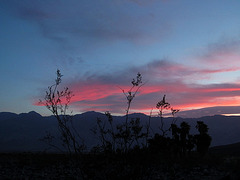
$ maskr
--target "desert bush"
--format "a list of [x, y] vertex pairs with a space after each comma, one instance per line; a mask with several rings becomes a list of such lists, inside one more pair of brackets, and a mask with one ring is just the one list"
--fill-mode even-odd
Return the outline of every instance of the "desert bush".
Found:
[[140, 73], [138, 73], [136, 78], [131, 81], [132, 86], [127, 92], [121, 88], [120, 88], [125, 96], [127, 101], [127, 105], [125, 118], [125, 122], [117, 123], [113, 123], [114, 119], [109, 111], [105, 112], [106, 118], [107, 116], [107, 121], [103, 121], [102, 119], [97, 119], [97, 127], [93, 130], [94, 134], [98, 135], [101, 142], [100, 149], [104, 152], [115, 152], [126, 153], [135, 148], [136, 149], [141, 148], [147, 145], [146, 141], [149, 134], [149, 126], [144, 127], [141, 123], [140, 118], [133, 118], [129, 119], [129, 113], [132, 102], [139, 90], [144, 84], [142, 82], [142, 77]]
[[[190, 125], [186, 122], [182, 121], [179, 128], [176, 123], [177, 120], [175, 116], [178, 111], [180, 110], [172, 108], [170, 104], [166, 100], [166, 95], [164, 95], [161, 101], [157, 102], [156, 108], [159, 110], [158, 115], [160, 119], [160, 124], [159, 128], [161, 133], [156, 133], [153, 138], [148, 139], [149, 148], [150, 152], [158, 153], [160, 152], [164, 154], [168, 154], [173, 157], [180, 156], [184, 157], [188, 154], [196, 147], [197, 151], [202, 155], [206, 154], [211, 143], [211, 137], [207, 134], [208, 130], [208, 126], [201, 121], [198, 121], [196, 127], [200, 134], [192, 135], [190, 133], [190, 129], [191, 129]], [[165, 127], [164, 120], [164, 110], [168, 110], [170, 109], [172, 113], [172, 122], [170, 127]], [[172, 138], [166, 133], [171, 132]]]
[[[65, 88], [61, 91], [59, 90], [59, 86], [62, 81], [62, 75], [59, 69], [56, 73], [57, 76], [53, 85], [49, 86], [46, 92], [44, 100], [40, 100], [40, 103], [47, 107], [48, 110], [54, 115], [57, 120], [59, 133], [60, 133], [60, 137], [57, 139], [60, 139], [62, 143], [61, 144], [64, 149], [63, 151], [67, 151], [69, 154], [73, 153], [77, 154], [82, 152], [82, 151], [85, 147], [82, 138], [81, 138], [76, 130], [73, 125], [72, 119], [72, 115], [68, 113], [68, 108], [72, 97], [74, 96], [72, 91], [69, 90], [69, 88]], [[46, 135], [42, 140], [45, 142], [49, 145], [57, 149], [62, 151], [62, 150], [62, 148], [53, 143], [56, 138], [56, 137], [52, 135], [48, 131]]]
[[[176, 116], [180, 109], [174, 109], [166, 100], [166, 94], [156, 105], [158, 112], [158, 116], [160, 120], [159, 127], [160, 132], [155, 134], [152, 138], [150, 135], [150, 130], [151, 112], [150, 114], [148, 123], [144, 126], [139, 118], [133, 118], [129, 119], [129, 113], [132, 102], [139, 90], [144, 84], [142, 81], [142, 77], [139, 72], [134, 80], [131, 81], [131, 88], [127, 91], [121, 89], [127, 101], [127, 105], [125, 117], [125, 122], [117, 123], [109, 111], [105, 112], [107, 120], [97, 119], [97, 127], [91, 130], [98, 136], [101, 144], [94, 148], [93, 151], [108, 153], [127, 153], [134, 150], [138, 151], [142, 149], [146, 149], [151, 152], [167, 152], [176, 155], [180, 154], [180, 155], [185, 156], [186, 152], [191, 152], [195, 147], [200, 154], [206, 154], [211, 142], [211, 138], [208, 134], [208, 129], [207, 125], [199, 121], [196, 126], [200, 134], [194, 135], [189, 134], [191, 126], [187, 122], [182, 122], [179, 128], [176, 124], [177, 119]], [[58, 124], [58, 129], [60, 133], [60, 139], [62, 143], [62, 147], [68, 152], [77, 154], [82, 152], [85, 146], [82, 139], [74, 127], [72, 120], [72, 115], [68, 111], [69, 104], [74, 93], [67, 88], [61, 91], [59, 89], [62, 79], [62, 75], [58, 69], [57, 71], [57, 76], [53, 85], [49, 86], [45, 96], [44, 101], [39, 101], [56, 117]], [[54, 144], [53, 140], [57, 138], [50, 134], [52, 133], [47, 133], [43, 140], [51, 146], [61, 151], [61, 148]], [[166, 128], [164, 121], [164, 115], [165, 111], [171, 112], [172, 116], [172, 121], [170, 126]], [[171, 133], [171, 136], [167, 133]]]
[[207, 152], [210, 146], [212, 138], [211, 137], [208, 133], [208, 128], [206, 124], [202, 121], [197, 121], [196, 129], [198, 130], [199, 134], [195, 135], [194, 137], [196, 142], [197, 150], [201, 155], [205, 155]]

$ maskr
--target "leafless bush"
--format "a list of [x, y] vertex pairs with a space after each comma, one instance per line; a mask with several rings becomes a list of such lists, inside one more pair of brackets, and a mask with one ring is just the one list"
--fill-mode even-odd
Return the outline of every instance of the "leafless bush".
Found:
[[[40, 103], [47, 107], [48, 110], [51, 111], [57, 120], [58, 125], [58, 129], [60, 133], [60, 139], [62, 143], [62, 146], [70, 153], [79, 153], [83, 151], [84, 145], [82, 138], [81, 138], [76, 130], [73, 125], [72, 119], [72, 115], [68, 113], [68, 108], [71, 101], [71, 98], [75, 95], [73, 95], [72, 91], [69, 90], [69, 88], [64, 88], [64, 90], [60, 91], [58, 90], [63, 76], [60, 72], [60, 70], [57, 70], [57, 76], [53, 85], [49, 86], [47, 91], [46, 92], [44, 100], [40, 100]], [[56, 138], [49, 133], [42, 139], [49, 145], [58, 149], [62, 149], [61, 148], [54, 144], [53, 140]]]

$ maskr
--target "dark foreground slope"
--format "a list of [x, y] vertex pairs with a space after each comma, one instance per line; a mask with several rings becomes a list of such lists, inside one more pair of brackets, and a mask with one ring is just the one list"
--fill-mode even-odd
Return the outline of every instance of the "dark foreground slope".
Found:
[[222, 179], [233, 180], [238, 180], [240, 177], [239, 167], [240, 169], [240, 157], [234, 157], [210, 155], [203, 157], [199, 157], [198, 155], [194, 154], [188, 157], [182, 158], [171, 158], [160, 155], [145, 153], [139, 153], [124, 155], [94, 154], [86, 154], [79, 156], [68, 156], [64, 154], [26, 153], [0, 153], [0, 175], [1, 179], [81, 179], [104, 180], [108, 179], [123, 180], [121, 179], [152, 180], [168, 179], [181, 180], [218, 180]]

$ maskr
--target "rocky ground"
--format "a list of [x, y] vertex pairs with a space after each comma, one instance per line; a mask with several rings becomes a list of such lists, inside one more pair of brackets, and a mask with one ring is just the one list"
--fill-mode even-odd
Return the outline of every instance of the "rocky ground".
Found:
[[121, 158], [91, 155], [86, 155], [79, 157], [71, 157], [61, 154], [43, 154], [21, 153], [2, 153], [0, 156], [0, 179], [77, 179], [122, 179], [126, 180], [130, 179], [155, 180], [166, 180], [170, 179], [183, 180], [230, 180], [240, 180], [240, 157], [233, 157], [215, 158], [209, 157], [194, 159], [183, 159], [175, 161], [170, 160], [168, 161], [162, 161], [157, 159], [149, 161], [147, 160], [144, 162], [142, 158], [137, 159], [133, 158], [131, 159], [122, 157]]

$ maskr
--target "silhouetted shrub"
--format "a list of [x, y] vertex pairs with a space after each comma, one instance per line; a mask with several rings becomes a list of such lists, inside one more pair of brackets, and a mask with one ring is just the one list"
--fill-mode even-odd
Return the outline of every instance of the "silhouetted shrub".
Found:
[[136, 78], [131, 81], [132, 86], [127, 92], [120, 88], [125, 96], [127, 101], [127, 106], [126, 111], [125, 122], [119, 123], [113, 123], [114, 120], [110, 112], [105, 112], [106, 118], [107, 116], [107, 121], [103, 121], [102, 119], [97, 119], [97, 127], [92, 130], [99, 138], [101, 143], [100, 148], [101, 146], [102, 152], [127, 153], [131, 150], [137, 147], [142, 148], [147, 145], [147, 142], [144, 143], [149, 135], [149, 125], [145, 128], [141, 123], [139, 118], [133, 118], [129, 119], [129, 112], [131, 104], [137, 93], [143, 84], [142, 83], [142, 77], [140, 73], [138, 73]]
[[[195, 135], [191, 135], [190, 132], [190, 128], [191, 128], [189, 124], [183, 121], [180, 125], [180, 127], [173, 123], [171, 124], [170, 128], [168, 128], [164, 129], [164, 121], [162, 113], [163, 108], [169, 108], [170, 104], [165, 102], [165, 96], [164, 96], [162, 101], [156, 105], [158, 106], [156, 107], [160, 107], [160, 114], [159, 112], [161, 123], [160, 130], [162, 133], [161, 135], [157, 133], [154, 137], [148, 140], [148, 147], [150, 152], [155, 153], [165, 153], [165, 155], [169, 155], [172, 157], [176, 157], [180, 156], [184, 157], [188, 154], [196, 147], [197, 151], [202, 155], [206, 154], [211, 143], [211, 137], [207, 134], [208, 130], [208, 126], [201, 121], [198, 121], [196, 126], [197, 130], [198, 128], [199, 134]], [[173, 137], [166, 136], [167, 131], [171, 132], [172, 136]]]
[[[56, 83], [51, 86], [49, 86], [45, 96], [44, 101], [40, 100], [40, 103], [46, 106], [48, 110], [52, 112], [52, 114], [56, 117], [58, 124], [58, 129], [60, 133], [60, 139], [62, 143], [61, 143], [65, 150], [71, 154], [72, 153], [81, 153], [82, 151], [85, 147], [83, 142], [77, 131], [75, 129], [72, 123], [72, 116], [69, 114], [67, 112], [71, 98], [75, 95], [73, 95], [72, 91], [69, 90], [69, 88], [64, 88], [64, 90], [60, 91], [58, 89], [60, 84], [62, 80], [62, 76], [63, 76], [60, 72], [60, 70], [57, 70], [57, 79], [56, 77], [55, 82]], [[53, 147], [59, 150], [61, 150], [61, 148], [54, 144], [53, 140], [56, 138], [48, 132], [46, 136], [41, 140], [43, 140], [48, 144]]]
[[[166, 100], [166, 94], [156, 105], [160, 121], [159, 126], [159, 133], [155, 133], [153, 137], [150, 132], [151, 110], [148, 123], [144, 126], [139, 118], [129, 118], [129, 113], [131, 104], [137, 93], [142, 86], [142, 77], [139, 72], [136, 78], [131, 81], [132, 86], [127, 92], [120, 88], [125, 96], [127, 101], [125, 121], [120, 123], [116, 123], [110, 112], [105, 111], [106, 120], [97, 119], [96, 126], [92, 131], [99, 137], [100, 144], [92, 149], [90, 153], [79, 156], [82, 158], [75, 158], [73, 162], [78, 166], [79, 172], [84, 179], [147, 179], [156, 166], [161, 170], [165, 169], [169, 173], [173, 174], [173, 180], [176, 176], [175, 170], [170, 162], [173, 160], [174, 163], [182, 157], [186, 158], [188, 154], [196, 147], [197, 151], [202, 155], [206, 154], [211, 143], [211, 138], [208, 134], [208, 126], [201, 121], [198, 121], [196, 127], [199, 133], [195, 135], [190, 135], [190, 125], [186, 122], [181, 122], [179, 127], [176, 123], [177, 119], [175, 116], [180, 111], [172, 107]], [[78, 154], [82, 152], [84, 146], [80, 137], [73, 126], [71, 116], [67, 112], [68, 106], [73, 95], [71, 91], [67, 88], [62, 91], [58, 91], [62, 76], [59, 70], [57, 70], [57, 77], [54, 85], [48, 87], [44, 101], [41, 101], [53, 114], [56, 117], [60, 134], [60, 139], [64, 148], [70, 153]], [[171, 125], [166, 128], [164, 115], [165, 111], [171, 111], [172, 117]], [[55, 146], [52, 141], [55, 137], [48, 133], [43, 139], [51, 146], [59, 149], [59, 147]], [[160, 166], [157, 161], [163, 157], [165, 162], [169, 163], [172, 168]], [[153, 161], [154, 165], [151, 164]]]
[[197, 150], [201, 155], [205, 155], [207, 152], [211, 143], [212, 138], [210, 136], [208, 133], [208, 128], [206, 124], [203, 124], [205, 123], [201, 121], [197, 121], [197, 123], [196, 127], [199, 132], [199, 134], [195, 135], [195, 139], [197, 148]]
[[153, 138], [149, 139], [148, 141], [149, 145], [148, 147], [150, 152], [153, 153], [157, 153], [161, 152], [162, 153], [166, 152], [170, 150], [170, 138], [168, 137], [164, 137], [164, 136], [157, 133], [156, 133]]

